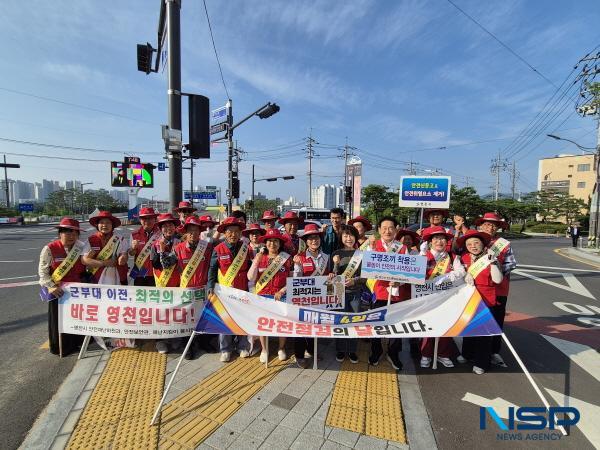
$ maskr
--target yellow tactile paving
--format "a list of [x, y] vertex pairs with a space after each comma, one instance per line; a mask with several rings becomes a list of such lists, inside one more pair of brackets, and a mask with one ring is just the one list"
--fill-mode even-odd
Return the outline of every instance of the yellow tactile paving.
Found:
[[78, 422], [67, 447], [69, 449], [105, 449], [109, 448], [140, 449], [156, 449], [158, 442], [158, 428], [149, 426], [150, 419], [162, 396], [167, 355], [158, 354], [154, 350], [132, 349], [120, 349], [112, 353], [107, 365]]
[[362, 361], [358, 364], [352, 364], [346, 360], [342, 365], [336, 381], [326, 421], [327, 426], [342, 428], [381, 439], [390, 440], [407, 444], [396, 372], [387, 361], [382, 360], [378, 366], [374, 367], [362, 362], [367, 360], [367, 346], [361, 343], [359, 347], [359, 357]]
[[160, 449], [194, 449], [220, 426], [248, 400], [261, 389], [278, 373], [287, 366], [288, 362], [280, 362], [276, 358], [269, 363], [269, 368], [265, 369], [264, 365], [259, 363], [258, 358], [249, 358], [245, 359], [237, 358], [182, 394], [164, 407], [160, 420], [161, 433], [159, 445]]

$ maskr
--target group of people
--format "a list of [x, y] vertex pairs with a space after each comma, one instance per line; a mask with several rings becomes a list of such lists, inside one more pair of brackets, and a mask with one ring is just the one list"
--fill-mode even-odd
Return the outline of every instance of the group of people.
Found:
[[[235, 211], [219, 224], [207, 215], [197, 217], [195, 208], [188, 202], [181, 202], [174, 211], [178, 217], [170, 213], [159, 214], [151, 208], [141, 208], [139, 215], [141, 227], [132, 233], [129, 241], [113, 232], [122, 222], [108, 212], [102, 212], [88, 221], [98, 231], [90, 235], [85, 243], [79, 240], [80, 223], [65, 217], [58, 226], [58, 239], [43, 248], [40, 258], [39, 272], [42, 291], [49, 303], [49, 336], [51, 352], [66, 354], [75, 350], [81, 341], [80, 337], [63, 334], [60, 347], [57, 322], [57, 300], [62, 294], [61, 283], [72, 281], [105, 284], [128, 284], [130, 278], [138, 286], [205, 288], [207, 295], [211, 295], [217, 284], [254, 293], [269, 301], [281, 301], [285, 298], [287, 277], [295, 276], [340, 276], [345, 285], [345, 312], [359, 312], [411, 299], [411, 285], [360, 278], [360, 261], [363, 250], [424, 255], [427, 259], [427, 278], [437, 281], [465, 282], [477, 288], [499, 325], [503, 325], [511, 271], [517, 266], [509, 241], [498, 237], [499, 229], [507, 227], [506, 222], [495, 213], [487, 213], [475, 220], [473, 229], [466, 226], [464, 218], [454, 215], [452, 227], [447, 225], [448, 210], [425, 210], [424, 218], [429, 226], [415, 230], [401, 227], [395, 218], [386, 216], [379, 219], [375, 226], [365, 217], [359, 216], [347, 221], [342, 208], [330, 209], [330, 226], [306, 223], [292, 210], [280, 217], [273, 211], [265, 211], [258, 223], [248, 224], [244, 211]], [[454, 367], [453, 359], [463, 362], [473, 361], [473, 373], [482, 374], [493, 364], [502, 365], [499, 336], [464, 338], [460, 353], [452, 338], [440, 338], [434, 356], [434, 339], [411, 340], [411, 353], [419, 353], [421, 367], [430, 367], [434, 357], [445, 367]], [[234, 351], [242, 358], [259, 354], [261, 363], [268, 359], [267, 339], [263, 337], [218, 335], [218, 349], [222, 363], [230, 361]], [[384, 355], [395, 369], [401, 370], [400, 354], [403, 339], [389, 339], [386, 351], [381, 339], [372, 339], [369, 363], [376, 366]], [[305, 369], [315, 352], [313, 338], [294, 337], [292, 343], [296, 364]], [[358, 362], [357, 339], [335, 339], [336, 360]], [[193, 359], [199, 351], [212, 352], [211, 335], [200, 335], [185, 356]], [[156, 341], [158, 352], [168, 352], [170, 344], [181, 346], [181, 339]], [[285, 338], [278, 338], [278, 359], [288, 359]]]

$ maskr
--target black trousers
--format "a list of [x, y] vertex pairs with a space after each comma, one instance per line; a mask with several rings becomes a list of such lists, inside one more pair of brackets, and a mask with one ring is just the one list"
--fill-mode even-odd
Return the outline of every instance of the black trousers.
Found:
[[[61, 354], [60, 353], [58, 319], [58, 300], [52, 300], [48, 302], [48, 325], [49, 347], [51, 353], [57, 355]], [[63, 357], [78, 350], [76, 348], [82, 344], [84, 336], [64, 333], [62, 335], [62, 343]]]
[[[506, 313], [507, 296], [498, 296], [496, 301], [500, 304], [495, 307], [497, 313], [492, 312], [501, 330], [503, 330], [504, 321]], [[501, 349], [502, 339], [501, 335], [497, 335], [492, 337], [492, 353], [499, 353]]]
[[579, 238], [579, 235], [572, 235], [572, 245], [573, 247], [577, 247], [577, 243]]
[[305, 350], [312, 355], [314, 355], [314, 338], [310, 337], [311, 338], [299, 337], [294, 337], [294, 352], [296, 359], [301, 359], [305, 358]]
[[[388, 338], [388, 353], [392, 355], [393, 354], [398, 357], [402, 349], [402, 338]], [[382, 338], [370, 338], [371, 348], [371, 354], [380, 357], [383, 353]], [[376, 302], [372, 305], [371, 309], [387, 306], [387, 300], [376, 300]]]
[[134, 278], [134, 286], [155, 286], [155, 280], [153, 276], [147, 276], [145, 277]]
[[[491, 354], [498, 352], [493, 351], [494, 345], [494, 338], [498, 338], [499, 342], [501, 340], [501, 336], [477, 336], [473, 337], [467, 337], [463, 338], [462, 355], [466, 358], [474, 361], [474, 365], [488, 371], [491, 365]], [[489, 308], [493, 316], [502, 328], [501, 322], [503, 325], [506, 302], [504, 300], [504, 305], [500, 304]]]

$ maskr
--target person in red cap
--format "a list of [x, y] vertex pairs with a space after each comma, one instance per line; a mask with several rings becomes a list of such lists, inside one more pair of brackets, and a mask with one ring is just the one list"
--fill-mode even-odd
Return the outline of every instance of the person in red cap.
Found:
[[189, 217], [194, 215], [194, 213], [197, 209], [193, 207], [192, 203], [188, 201], [180, 201], [177, 208], [172, 209], [178, 216], [180, 224], [176, 230], [176, 233], [181, 237], [184, 233], [184, 228], [185, 220]]
[[[453, 282], [463, 278], [465, 274], [464, 269], [459, 258], [447, 250], [447, 244], [454, 235], [441, 226], [432, 226], [424, 229], [422, 237], [423, 241], [421, 255], [427, 256], [426, 280], [436, 280], [436, 284], [446, 281]], [[452, 338], [439, 338], [437, 361], [448, 368], [455, 367], [451, 358], [457, 353], [456, 347]], [[434, 356], [435, 338], [423, 338], [421, 345], [421, 359], [420, 363], [421, 367], [426, 368], [430, 367]]]
[[[292, 259], [290, 255], [282, 250], [285, 242], [284, 236], [276, 229], [270, 229], [258, 240], [266, 245], [254, 258], [251, 267], [247, 275], [249, 281], [254, 282], [254, 290], [256, 294], [263, 297], [272, 298], [277, 301], [281, 301], [285, 295], [287, 278], [290, 274], [291, 270]], [[267, 362], [268, 352], [266, 346], [266, 336], [259, 336], [262, 350], [260, 356], [260, 362], [263, 363]], [[279, 337], [279, 343], [278, 356], [279, 360], [283, 361], [287, 359], [285, 348], [286, 337]]]
[[266, 230], [273, 228], [275, 228], [276, 221], [280, 218], [279, 217], [274, 211], [270, 210], [267, 210], [263, 212], [263, 217], [259, 220], [263, 222], [264, 228]]
[[358, 244], [359, 247], [369, 239], [366, 235], [367, 232], [372, 230], [372, 225], [370, 221], [366, 218], [360, 215], [348, 221], [348, 225], [354, 226], [357, 230], [359, 235]]
[[420, 236], [415, 232], [411, 230], [405, 228], [401, 228], [397, 233], [395, 239], [399, 241], [409, 249], [409, 253], [414, 254], [418, 254], [420, 250], [418, 250], [420, 243]]
[[323, 240], [322, 245], [324, 253], [331, 255], [336, 250], [342, 246], [341, 241], [341, 226], [345, 223], [346, 217], [345, 211], [341, 208], [335, 207], [330, 210], [330, 217], [331, 225], [323, 225], [322, 229], [323, 235]]
[[217, 221], [213, 220], [212, 216], [208, 215], [203, 215], [199, 217], [199, 219], [202, 225], [202, 229], [200, 237], [201, 239], [206, 240], [214, 244], [218, 240], [219, 234], [214, 228], [218, 223]]
[[286, 252], [293, 256], [299, 252], [304, 250], [304, 243], [300, 238], [298, 234], [298, 230], [303, 221], [294, 211], [287, 211], [282, 218], [279, 219], [279, 223], [284, 226], [285, 231], [284, 235], [285, 243], [284, 248]]
[[123, 285], [127, 285], [127, 246], [123, 238], [115, 234], [114, 230], [121, 225], [121, 221], [117, 218], [107, 211], [100, 211], [98, 215], [89, 219], [89, 223], [97, 229], [97, 232], [89, 236], [84, 255], [82, 257], [82, 261], [90, 270], [93, 282], [97, 284]]
[[[248, 292], [248, 274], [251, 264], [251, 254], [248, 244], [241, 241], [242, 231], [245, 227], [245, 223], [234, 217], [228, 217], [217, 227], [217, 231], [224, 234], [224, 241], [214, 247], [211, 257], [208, 276], [207, 289], [208, 296], [212, 295], [214, 289], [217, 282], [226, 287], [231, 287]], [[235, 340], [237, 340], [237, 349], [240, 353], [240, 357], [249, 357], [249, 342], [246, 336], [219, 335], [219, 344], [221, 355], [220, 362], [230, 362], [231, 354], [235, 348]]]
[[48, 301], [48, 325], [49, 349], [52, 354], [64, 356], [76, 351], [83, 340], [83, 336], [67, 334], [58, 334], [58, 299], [64, 294], [61, 283], [66, 282], [84, 282], [86, 268], [81, 260], [84, 250], [84, 243], [79, 241], [80, 231], [79, 221], [65, 216], [58, 225], [58, 238], [42, 248], [38, 267], [39, 283], [42, 289], [40, 295], [44, 301]]
[[158, 214], [150, 207], [145, 207], [140, 209], [139, 218], [141, 224], [140, 228], [132, 233], [130, 243], [129, 255], [134, 257], [134, 262], [132, 270], [130, 272], [130, 277], [133, 278], [135, 286], [155, 286], [152, 263], [150, 256], [153, 242], [161, 235], [156, 224]]
[[[295, 255], [293, 259], [294, 264], [293, 277], [312, 276], [320, 276], [330, 274], [329, 263], [329, 256], [323, 252], [321, 246], [322, 238], [322, 234], [317, 225], [308, 223], [304, 229], [304, 234], [300, 237], [305, 243], [306, 249]], [[314, 338], [294, 337], [294, 352], [297, 365], [302, 368], [307, 368], [309, 365], [308, 360], [314, 353]]]
[[[500, 328], [503, 329], [505, 315], [510, 283], [510, 274], [517, 266], [517, 262], [513, 250], [509, 241], [497, 234], [499, 229], [508, 229], [508, 223], [496, 213], [492, 212], [487, 212], [482, 217], [475, 220], [474, 224], [482, 231], [491, 236], [489, 245], [499, 262], [503, 276], [503, 280], [496, 289], [497, 301], [499, 303], [497, 319]], [[507, 367], [500, 353], [502, 340], [500, 336], [493, 336], [492, 341], [492, 364]]]
[[242, 231], [242, 235], [247, 238], [248, 238], [250, 247], [252, 251], [252, 259], [257, 254], [260, 248], [265, 246], [259, 242], [259, 238], [265, 234], [266, 230], [262, 229], [259, 224], [253, 223], [248, 226]]
[[[200, 235], [202, 228], [202, 223], [199, 218], [192, 216], [187, 218], [184, 227], [184, 231], [187, 236], [187, 241], [179, 243], [174, 246], [174, 252], [177, 257], [178, 271], [180, 274], [180, 282], [179, 286], [183, 288], [205, 288], [208, 278], [208, 271], [210, 259], [212, 252], [212, 244], [205, 240], [200, 240]], [[185, 356], [186, 359], [194, 359], [198, 351], [202, 349], [210, 353], [215, 351], [210, 344], [210, 339], [214, 336], [207, 334], [201, 334], [196, 336], [188, 352]]]
[[[461, 248], [466, 248], [466, 252], [460, 257], [466, 269], [465, 282], [470, 285], [475, 286], [497, 322], [503, 319], [504, 309], [497, 301], [497, 290], [503, 278], [496, 256], [492, 250], [486, 250], [486, 246], [490, 244], [491, 236], [483, 231], [469, 230], [465, 235], [458, 239], [457, 245]], [[492, 359], [493, 336], [463, 337], [462, 361], [474, 360], [473, 373], [480, 375], [489, 370]], [[483, 264], [474, 264], [481, 260]]]

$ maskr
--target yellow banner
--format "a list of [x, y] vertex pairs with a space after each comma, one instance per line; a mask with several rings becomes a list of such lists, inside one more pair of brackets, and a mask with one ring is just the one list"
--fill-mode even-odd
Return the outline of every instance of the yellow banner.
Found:
[[154, 276], [156, 287], [167, 287], [168, 282], [170, 279], [176, 267], [176, 263], [175, 265], [163, 270], [158, 278], [155, 274]]
[[498, 238], [490, 248], [496, 257], [498, 257], [503, 250], [507, 247], [510, 246], [510, 242], [507, 240], [503, 238]]
[[[491, 264], [491, 260], [485, 254], [474, 262], [472, 262], [468, 270], [467, 270], [470, 275], [475, 279], [481, 272]], [[472, 254], [470, 258], [473, 258]]]
[[138, 269], [142, 269], [145, 262], [150, 255], [152, 245], [157, 239], [160, 235], [160, 233], [154, 233], [146, 243], [135, 260], [135, 264]]
[[285, 263], [290, 256], [287, 252], [280, 252], [277, 256], [269, 265], [260, 277], [257, 282], [255, 286], [255, 293], [259, 294], [262, 290], [279, 270]]
[[57, 285], [62, 279], [71, 269], [75, 264], [80, 256], [81, 256], [82, 248], [76, 243], [67, 255], [65, 259], [61, 263], [54, 271], [51, 276], [52, 281]]
[[430, 279], [436, 278], [437, 277], [446, 273], [450, 263], [450, 259], [449, 255], [443, 259], [437, 262], [429, 278]]
[[205, 253], [208, 246], [208, 242], [204, 240], [200, 240], [197, 247], [185, 268], [182, 273], [180, 283], [180, 287], [185, 288], [188, 284], [197, 268], [200, 262], [205, 259]]
[[247, 256], [248, 252], [248, 244], [243, 243], [240, 249], [234, 259], [232, 263], [229, 267], [225, 275], [221, 275], [220, 269], [218, 271], [218, 283], [228, 287], [232, 286], [233, 281], [239, 272]]
[[[102, 261], [106, 260], [112, 257], [117, 247], [119, 240], [118, 236], [112, 236], [105, 246], [101, 250], [97, 256], [94, 259]], [[93, 275], [101, 268], [97, 267], [98, 268], [91, 268], [90, 271]]]

